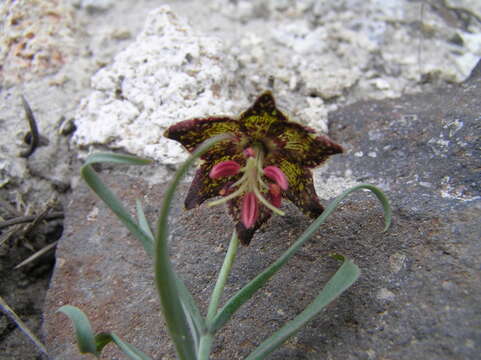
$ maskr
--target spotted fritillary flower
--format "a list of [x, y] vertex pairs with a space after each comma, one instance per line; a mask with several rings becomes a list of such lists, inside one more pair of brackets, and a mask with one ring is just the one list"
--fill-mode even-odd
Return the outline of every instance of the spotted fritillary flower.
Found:
[[285, 213], [280, 209], [282, 198], [287, 198], [305, 213], [314, 218], [320, 215], [323, 210], [314, 188], [311, 169], [324, 163], [329, 156], [342, 152], [343, 148], [324, 135], [318, 135], [312, 129], [291, 121], [277, 108], [271, 92], [267, 91], [258, 97], [254, 104], [241, 114], [238, 119], [219, 116], [186, 120], [172, 126], [166, 131], [165, 136], [181, 143], [189, 152], [193, 152], [197, 146], [210, 137], [229, 132], [233, 137], [218, 143], [201, 157], [202, 163], [196, 173], [185, 200], [186, 209], [191, 209], [214, 197], [222, 198], [209, 202], [211, 206], [227, 202], [230, 215], [237, 221], [236, 230], [242, 244], [248, 245], [257, 229], [267, 221], [273, 213], [281, 215]]

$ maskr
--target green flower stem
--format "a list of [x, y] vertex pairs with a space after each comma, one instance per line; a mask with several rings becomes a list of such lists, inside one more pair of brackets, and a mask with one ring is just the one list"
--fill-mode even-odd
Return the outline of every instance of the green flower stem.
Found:
[[207, 333], [201, 336], [198, 354], [197, 360], [207, 360], [209, 359], [210, 351], [212, 346], [213, 340], [213, 334], [209, 333]]
[[232, 267], [238, 249], [239, 241], [236, 231], [234, 230], [232, 235], [228, 249], [221, 269], [213, 292], [212, 294], [210, 303], [208, 308], [208, 312], [206, 320], [208, 326], [217, 314], [218, 305], [222, 296], [227, 279]]
[[[214, 319], [217, 313], [219, 303], [223, 293], [227, 279], [232, 268], [237, 252], [239, 241], [236, 231], [234, 229], [229, 246], [214, 289], [211, 298], [206, 319], [207, 327], [209, 327], [209, 323]], [[198, 360], [208, 360], [209, 358], [211, 348], [213, 341], [213, 333], [208, 330], [208, 331], [201, 336], [198, 353]]]

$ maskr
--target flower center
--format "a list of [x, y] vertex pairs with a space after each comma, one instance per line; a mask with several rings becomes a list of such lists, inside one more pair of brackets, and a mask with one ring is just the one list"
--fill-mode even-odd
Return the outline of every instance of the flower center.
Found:
[[242, 197], [241, 220], [246, 228], [250, 228], [254, 226], [259, 216], [259, 204], [263, 205], [272, 211], [280, 215], [284, 215], [284, 212], [279, 209], [281, 202], [281, 190], [287, 190], [288, 186], [287, 178], [280, 168], [273, 166], [263, 167], [264, 157], [264, 153], [260, 147], [249, 147], [242, 152], [246, 158], [246, 164], [243, 168], [236, 162], [231, 160], [223, 161], [213, 166], [209, 175], [213, 179], [232, 176], [242, 173], [241, 178], [221, 191], [222, 199], [216, 200], [209, 203], [208, 206], [213, 206], [221, 204], [238, 197]]

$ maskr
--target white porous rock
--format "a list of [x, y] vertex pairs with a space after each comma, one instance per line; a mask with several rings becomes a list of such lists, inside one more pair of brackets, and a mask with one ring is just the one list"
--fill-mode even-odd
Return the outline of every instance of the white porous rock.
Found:
[[[117, 55], [111, 65], [99, 71], [92, 79], [93, 92], [82, 101], [75, 119], [77, 130], [73, 138], [74, 143], [82, 149], [92, 150], [98, 144], [114, 149], [121, 149], [139, 156], [145, 156], [167, 164], [178, 163], [186, 159], [186, 152], [178, 143], [163, 137], [163, 133], [169, 126], [185, 119], [215, 115], [229, 115], [238, 114], [245, 105], [232, 101], [228, 89], [235, 87], [233, 75], [236, 66], [234, 60], [226, 54], [221, 43], [218, 39], [197, 34], [186, 24], [177, 18], [167, 5], [150, 12], [145, 27], [134, 43]], [[245, 101], [246, 95], [240, 95], [239, 98]]]
[[468, 10], [472, 13], [476, 15], [478, 18], [481, 17], [481, 2], [478, 1], [480, 0], [446, 0], [445, 5], [451, 8], [454, 8]]
[[328, 110], [321, 98], [315, 97], [307, 97], [307, 102], [308, 106], [304, 108], [296, 114], [296, 117], [304, 123], [317, 131], [327, 134], [328, 132]]
[[83, 8], [87, 9], [88, 11], [92, 13], [97, 12], [102, 12], [107, 10], [113, 6], [114, 6], [115, 0], [79, 0], [76, 5]]
[[[244, 1], [212, 0], [206, 3], [212, 13], [229, 19], [228, 26], [221, 26], [211, 31], [219, 31], [240, 65], [237, 71], [238, 78], [243, 79], [245, 87], [250, 94], [266, 87], [269, 78], [275, 80], [273, 88], [277, 99], [287, 96], [296, 107], [302, 104], [307, 97], [318, 96], [329, 104], [350, 104], [361, 100], [395, 98], [407, 93], [418, 93], [440, 83], [465, 81], [480, 58], [481, 26], [476, 19], [481, 2], [477, 0], [448, 0], [452, 9], [443, 9], [452, 13], [464, 9], [465, 20], [454, 20], [439, 10], [444, 7], [428, 7], [422, 2], [398, 0], [376, 0], [370, 1], [348, 0], [327, 1], [311, 0], [250, 0], [252, 18], [246, 18]], [[420, 24], [413, 28], [411, 24]]]

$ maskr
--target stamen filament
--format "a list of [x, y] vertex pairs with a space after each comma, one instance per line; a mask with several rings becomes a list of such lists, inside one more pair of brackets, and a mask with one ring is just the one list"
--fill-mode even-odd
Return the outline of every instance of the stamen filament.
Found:
[[264, 165], [260, 162], [257, 162], [257, 170], [259, 173], [263, 173], [263, 170], [262, 165]]
[[247, 177], [247, 173], [245, 172], [244, 172], [241, 178], [231, 185], [231, 187], [235, 187], [239, 185], [244, 182]]
[[261, 174], [263, 173], [259, 172], [257, 174], [257, 180], [263, 188], [268, 189], [269, 189], [269, 187], [262, 179]]
[[256, 196], [261, 203], [268, 208], [277, 214], [283, 216], [286, 214], [281, 210], [272, 205], [269, 201], [264, 198], [257, 187], [254, 187], [253, 190]]
[[238, 196], [242, 195], [242, 194], [247, 186], [247, 183], [244, 183], [234, 192], [220, 199], [212, 201], [207, 204], [208, 207], [219, 205], [224, 203]]
[[263, 165], [264, 155], [263, 151], [259, 150], [260, 151], [256, 151], [256, 166], [257, 180], [261, 185], [263, 188], [267, 189], [270, 187], [262, 180], [263, 170]]

